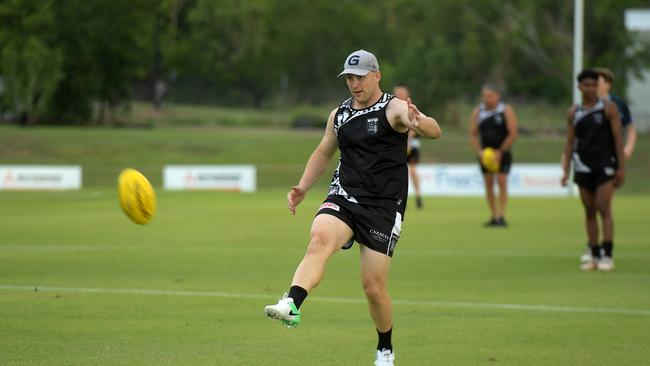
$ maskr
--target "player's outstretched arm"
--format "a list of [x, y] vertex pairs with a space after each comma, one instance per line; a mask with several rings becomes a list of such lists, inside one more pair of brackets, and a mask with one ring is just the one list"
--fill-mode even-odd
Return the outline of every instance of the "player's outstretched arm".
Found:
[[427, 116], [419, 110], [415, 104], [414, 105], [409, 97], [406, 101], [394, 98], [389, 105], [387, 109], [387, 116], [391, 124], [396, 130], [404, 132], [407, 130], [411, 130], [422, 136], [433, 139], [436, 139], [440, 137], [442, 132], [437, 122], [434, 118]]
[[324, 135], [321, 141], [310, 157], [298, 185], [292, 187], [287, 196], [289, 210], [295, 215], [296, 208], [303, 200], [308, 190], [313, 186], [323, 173], [329, 162], [334, 155], [338, 146], [338, 142], [333, 129], [333, 122], [336, 111], [336, 109], [330, 113]]

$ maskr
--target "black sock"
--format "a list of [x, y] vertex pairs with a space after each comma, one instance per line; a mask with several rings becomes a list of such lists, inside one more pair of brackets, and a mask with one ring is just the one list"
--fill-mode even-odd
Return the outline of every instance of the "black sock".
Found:
[[613, 257], [613, 241], [603, 241], [601, 244], [601, 245], [604, 250], [604, 255], [608, 257]]
[[600, 246], [596, 244], [597, 245], [590, 245], [590, 247], [592, 255], [593, 258], [597, 258], [597, 259], [601, 258], [601, 248]]
[[298, 310], [305, 299], [307, 297], [308, 293], [305, 289], [299, 286], [293, 285], [295, 286], [291, 286], [288, 296], [289, 297], [293, 299], [295, 305]]
[[391, 339], [392, 333], [392, 326], [391, 329], [384, 333], [380, 332], [377, 328], [378, 339], [378, 343], [377, 348], [380, 351], [384, 350], [384, 349], [393, 351], [392, 350], [392, 343]]

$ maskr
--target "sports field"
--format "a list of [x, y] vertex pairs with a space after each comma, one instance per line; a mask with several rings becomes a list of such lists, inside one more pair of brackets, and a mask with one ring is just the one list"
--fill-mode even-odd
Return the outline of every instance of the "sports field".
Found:
[[[87, 188], [77, 192], [0, 192], [0, 365], [372, 365], [376, 338], [359, 281], [358, 250], [337, 253], [331, 261], [324, 281], [305, 302], [301, 327], [289, 330], [264, 318], [262, 309], [284, 293], [306, 246], [311, 220], [325, 193], [322, 184], [314, 189], [293, 218], [286, 208], [286, 178], [296, 179], [319, 134], [251, 131], [243, 147], [233, 139], [245, 137], [243, 132], [138, 131], [54, 129], [16, 130], [3, 127], [1, 163], [55, 162], [68, 163], [80, 162], [89, 176]], [[636, 182], [631, 192], [621, 192], [615, 197], [616, 237], [616, 270], [611, 273], [582, 273], [577, 266], [585, 242], [580, 205], [576, 198], [552, 199], [511, 199], [508, 229], [483, 229], [488, 210], [481, 198], [426, 198], [424, 211], [409, 209], [391, 269], [389, 288], [395, 303], [394, 343], [398, 365], [647, 365], [650, 358], [650, 257], [647, 183]], [[258, 159], [264, 173], [261, 192], [250, 194], [218, 192], [163, 192], [159, 187], [159, 164], [164, 161], [175, 163], [191, 161], [222, 163], [229, 160]], [[136, 165], [141, 160], [158, 189], [158, 215], [149, 226], [132, 224], [120, 211], [113, 185], [120, 165]], [[521, 154], [554, 156], [560, 141], [529, 141], [539, 148]], [[429, 160], [456, 161], [453, 148], [429, 147]], [[630, 174], [640, 180], [648, 174], [640, 169]], [[641, 154], [636, 164], [647, 161]]]

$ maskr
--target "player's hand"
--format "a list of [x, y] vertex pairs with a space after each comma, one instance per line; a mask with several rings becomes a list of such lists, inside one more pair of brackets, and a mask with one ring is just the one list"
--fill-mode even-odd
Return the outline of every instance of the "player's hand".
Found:
[[493, 161], [494, 160], [500, 167], [501, 163], [503, 154], [501, 150], [499, 149], [494, 149]]
[[631, 157], [633, 152], [633, 147], [629, 145], [625, 145], [623, 151], [624, 159], [628, 161]]
[[568, 183], [568, 178], [569, 178], [567, 174], [563, 174], [563, 176], [561, 178], [560, 182], [563, 187], [566, 187]]
[[291, 212], [295, 216], [296, 208], [303, 200], [306, 194], [306, 192], [302, 187], [298, 186], [293, 186], [287, 195], [288, 204], [288, 208]]
[[411, 125], [412, 128], [417, 128], [419, 127], [421, 114], [416, 105], [413, 104], [410, 98], [406, 99], [408, 110], [407, 116]]
[[615, 174], [614, 179], [614, 186], [617, 188], [621, 187], [624, 183], [625, 179], [625, 173], [623, 169], [618, 169]]

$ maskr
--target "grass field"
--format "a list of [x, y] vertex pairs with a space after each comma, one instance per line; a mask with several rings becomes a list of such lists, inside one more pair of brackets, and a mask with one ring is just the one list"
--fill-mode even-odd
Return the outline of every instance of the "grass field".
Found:
[[[359, 283], [358, 250], [336, 253], [329, 265], [325, 279], [303, 306], [303, 325], [291, 330], [264, 319], [262, 308], [286, 291], [295, 266], [304, 252], [312, 216], [325, 192], [315, 189], [293, 218], [286, 210], [283, 190], [266, 190], [253, 194], [201, 192], [159, 192], [159, 213], [151, 224], [143, 227], [130, 223], [119, 209], [113, 189], [88, 189], [77, 192], [0, 192], [0, 365], [371, 365], [376, 338]], [[389, 287], [395, 303], [394, 342], [398, 365], [647, 365], [650, 358], [650, 247], [648, 243], [647, 211], [650, 196], [620, 195], [615, 200], [617, 231], [617, 269], [611, 273], [582, 273], [577, 268], [584, 241], [580, 205], [576, 199], [512, 199], [509, 229], [482, 229], [486, 211], [482, 199], [427, 198], [424, 211], [408, 210], [391, 271]]]
[[[325, 280], [303, 306], [303, 324], [297, 329], [286, 329], [265, 319], [261, 309], [283, 294], [305, 249], [313, 212], [324, 197], [329, 171], [293, 218], [286, 212], [285, 189], [295, 182], [323, 132], [274, 129], [174, 128], [132, 129], [80, 128], [19, 128], [0, 125], [0, 164], [81, 164], [84, 171], [84, 189], [76, 192], [0, 192], [0, 365], [371, 365], [376, 339], [359, 281], [358, 250], [338, 253], [328, 267]], [[647, 365], [650, 358], [650, 250], [647, 220], [650, 203], [650, 135], [639, 138], [636, 154], [628, 166], [628, 183], [615, 197], [617, 270], [612, 273], [580, 273], [577, 263], [585, 242], [580, 205], [576, 199], [511, 199], [508, 230], [486, 230], [479, 225], [488, 217], [485, 205], [480, 198], [426, 198], [424, 211], [409, 210], [390, 275], [390, 290], [395, 303], [394, 342], [399, 365]], [[250, 163], [257, 164], [260, 192], [249, 194], [206, 192], [165, 192], [160, 189], [162, 167], [166, 164], [214, 164]], [[158, 189], [159, 213], [149, 227], [130, 223], [119, 209], [114, 186], [118, 172], [128, 165], [142, 170]], [[470, 162], [474, 160], [463, 131], [450, 130], [437, 142], [424, 141], [423, 162]], [[517, 162], [556, 162], [564, 142], [560, 138], [521, 138], [514, 149]]]

